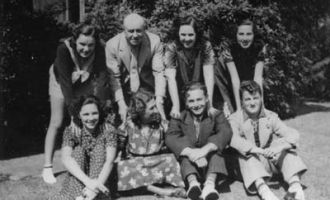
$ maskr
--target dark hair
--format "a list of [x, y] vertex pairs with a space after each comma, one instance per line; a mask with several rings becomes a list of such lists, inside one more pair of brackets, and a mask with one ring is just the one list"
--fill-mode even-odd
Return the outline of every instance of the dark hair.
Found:
[[240, 98], [242, 101], [243, 93], [244, 91], [248, 91], [250, 94], [259, 93], [261, 95], [262, 93], [260, 85], [256, 82], [252, 80], [247, 80], [249, 81], [245, 81], [241, 82], [239, 92]]
[[175, 42], [178, 47], [182, 48], [182, 45], [179, 38], [179, 31], [181, 26], [184, 25], [188, 25], [192, 26], [196, 34], [196, 37], [195, 48], [201, 49], [205, 49], [205, 43], [206, 39], [204, 35], [204, 30], [202, 25], [195, 17], [191, 15], [186, 15], [188, 16], [184, 16], [178, 17], [174, 19], [172, 27], [170, 31], [170, 35], [171, 39]]
[[252, 26], [252, 30], [255, 36], [256, 34], [256, 29], [255, 24], [251, 19], [248, 18], [240, 20], [237, 22], [236, 34], [238, 30], [238, 27], [244, 25], [248, 25]]
[[73, 29], [72, 34], [74, 40], [78, 40], [77, 39], [81, 33], [82, 34], [86, 36], [90, 36], [93, 37], [97, 42], [99, 39], [99, 32], [97, 28], [95, 26], [88, 22], [84, 22], [79, 24]]
[[71, 105], [71, 109], [72, 113], [73, 121], [78, 127], [82, 128], [83, 126], [79, 115], [80, 115], [81, 108], [85, 105], [91, 104], [95, 104], [96, 105], [99, 112], [99, 125], [104, 123], [105, 119], [105, 113], [103, 108], [103, 104], [101, 102], [96, 96], [92, 95], [88, 95], [86, 96], [81, 96], [73, 101]]
[[188, 97], [188, 92], [190, 91], [199, 89], [203, 91], [203, 92], [206, 97], [208, 96], [207, 91], [207, 89], [205, 85], [199, 82], [191, 82], [187, 84], [186, 84], [184, 88], [184, 99], [185, 103]]

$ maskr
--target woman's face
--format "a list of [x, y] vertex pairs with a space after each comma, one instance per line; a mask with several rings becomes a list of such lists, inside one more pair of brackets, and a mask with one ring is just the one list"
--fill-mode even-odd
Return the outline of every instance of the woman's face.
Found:
[[87, 35], [80, 34], [78, 38], [76, 40], [76, 49], [78, 53], [78, 55], [82, 57], [83, 58], [87, 58], [92, 55], [95, 49], [95, 42], [96, 44], [94, 37], [90, 36], [85, 36]]
[[92, 103], [90, 104], [83, 105], [80, 111], [79, 116], [83, 125], [87, 130], [92, 131], [95, 129], [99, 122], [99, 116], [100, 116], [98, 108], [96, 104]]
[[181, 25], [179, 31], [179, 39], [183, 47], [187, 49], [193, 48], [195, 44], [196, 40], [196, 34], [194, 28], [190, 25]]
[[240, 25], [239, 27], [238, 25], [237, 36], [236, 34], [238, 44], [243, 48], [245, 49], [250, 47], [253, 42], [254, 36], [253, 30], [253, 26], [251, 25]]

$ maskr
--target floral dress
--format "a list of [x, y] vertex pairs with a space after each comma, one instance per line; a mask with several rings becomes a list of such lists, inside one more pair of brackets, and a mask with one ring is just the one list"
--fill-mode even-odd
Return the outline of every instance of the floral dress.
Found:
[[[64, 132], [63, 136], [63, 140], [62, 147], [68, 146], [72, 148], [72, 156], [86, 175], [93, 179], [96, 179], [100, 173], [103, 167], [106, 160], [106, 147], [116, 147], [117, 143], [117, 140], [114, 128], [108, 124], [102, 124], [94, 134], [92, 134], [85, 129], [81, 129], [78, 134], [73, 131], [71, 127], [67, 127]], [[78, 196], [82, 195], [82, 191], [85, 187], [83, 183], [70, 173], [68, 172], [62, 185], [62, 189], [59, 193], [49, 199], [54, 200], [75, 200]], [[105, 198], [103, 194], [100, 193], [95, 199], [101, 199]]]
[[155, 129], [148, 127], [139, 128], [135, 126], [133, 127], [128, 127], [126, 132], [128, 136], [128, 142], [127, 151], [129, 159], [118, 161], [118, 190], [121, 191], [129, 190], [158, 183], [167, 183], [177, 187], [184, 187], [180, 172], [180, 167], [173, 153], [162, 153], [162, 149], [164, 148], [164, 129], [162, 128]]

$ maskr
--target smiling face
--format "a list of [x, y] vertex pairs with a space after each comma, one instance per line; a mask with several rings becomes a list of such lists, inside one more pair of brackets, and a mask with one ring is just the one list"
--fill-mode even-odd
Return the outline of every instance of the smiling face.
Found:
[[261, 96], [259, 92], [249, 93], [248, 91], [244, 91], [242, 94], [242, 106], [244, 110], [248, 115], [252, 117], [256, 117], [258, 116], [261, 109], [262, 104], [262, 100]]
[[181, 25], [179, 29], [179, 39], [181, 43], [184, 48], [189, 49], [193, 48], [196, 42], [196, 33], [194, 29], [191, 25]]
[[79, 116], [83, 125], [87, 130], [92, 131], [95, 129], [99, 122], [100, 113], [99, 112], [97, 105], [93, 103], [91, 103], [82, 106], [80, 111]]
[[83, 58], [87, 58], [92, 55], [95, 49], [96, 42], [94, 37], [90, 36], [87, 36], [83, 34], [80, 34], [78, 38], [76, 40], [76, 49], [78, 53], [78, 55], [82, 57]]
[[208, 100], [206, 95], [205, 95], [203, 90], [199, 89], [195, 89], [187, 92], [186, 99], [186, 104], [187, 108], [191, 111], [192, 114], [198, 117], [202, 115], [205, 112], [207, 105]]
[[250, 47], [252, 45], [254, 37], [253, 26], [251, 25], [239, 25], [238, 28], [236, 36], [238, 44], [243, 48], [246, 49]]

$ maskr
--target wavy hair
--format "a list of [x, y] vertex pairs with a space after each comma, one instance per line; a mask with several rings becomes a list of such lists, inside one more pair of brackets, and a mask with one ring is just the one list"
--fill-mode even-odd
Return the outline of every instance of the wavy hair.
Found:
[[173, 24], [171, 29], [170, 30], [170, 39], [175, 42], [175, 43], [179, 48], [183, 48], [183, 47], [180, 41], [179, 34], [180, 27], [184, 25], [188, 25], [192, 26], [196, 34], [196, 41], [194, 47], [194, 48], [201, 49], [205, 49], [205, 43], [207, 40], [207, 39], [204, 35], [204, 30], [202, 25], [199, 20], [198, 20], [192, 15], [186, 15], [188, 16], [184, 16], [178, 17], [173, 20]]
[[80, 114], [81, 108], [85, 105], [91, 104], [95, 104], [96, 105], [99, 112], [99, 121], [98, 125], [103, 124], [105, 120], [105, 113], [103, 104], [96, 96], [92, 95], [88, 95], [84, 96], [81, 96], [73, 101], [71, 105], [70, 105], [72, 113], [72, 119], [73, 121], [78, 127], [83, 128], [83, 126], [82, 122], [80, 118]]

